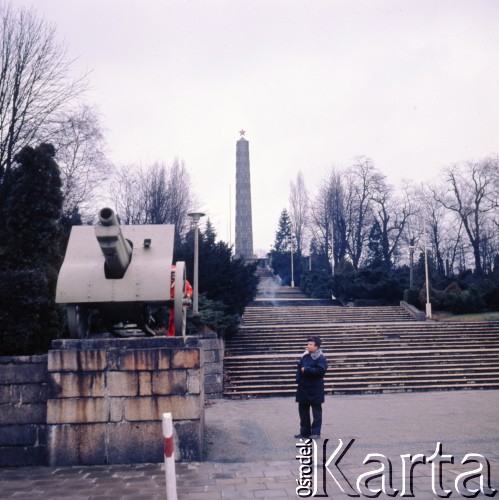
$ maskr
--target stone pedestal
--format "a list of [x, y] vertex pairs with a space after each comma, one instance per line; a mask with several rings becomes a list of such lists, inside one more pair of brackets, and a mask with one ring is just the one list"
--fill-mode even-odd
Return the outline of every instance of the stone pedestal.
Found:
[[47, 445], [50, 465], [66, 465], [162, 462], [164, 450], [161, 424], [163, 412], [171, 412], [173, 417], [175, 440], [175, 455], [178, 460], [201, 460], [204, 429], [204, 390], [203, 351], [196, 338], [165, 337], [141, 339], [63, 340], [54, 342], [52, 350], [48, 354]]

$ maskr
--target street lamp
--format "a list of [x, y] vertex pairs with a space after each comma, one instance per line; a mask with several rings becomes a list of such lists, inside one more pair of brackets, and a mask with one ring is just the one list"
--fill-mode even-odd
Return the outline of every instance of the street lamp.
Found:
[[293, 252], [293, 234], [291, 234], [290, 237], [290, 245], [291, 265], [291, 287], [294, 288], [294, 271]]
[[198, 243], [199, 235], [199, 229], [198, 225], [200, 220], [205, 214], [201, 212], [192, 212], [187, 215], [192, 218], [195, 228], [194, 251], [194, 275], [193, 298], [193, 316], [199, 315], [198, 306], [198, 263], [199, 241]]
[[427, 240], [426, 223], [425, 225], [425, 238], [424, 242], [425, 262], [425, 268], [426, 290], [426, 295], [427, 299], [426, 306], [426, 318], [431, 320], [432, 316], [432, 308], [430, 300], [430, 295], [429, 272], [428, 267], [427, 244]]
[[409, 247], [410, 259], [410, 287], [409, 287], [412, 291], [413, 285], [413, 258], [415, 247], [414, 243], [414, 239], [413, 237], [410, 241]]
[[331, 223], [331, 263], [332, 275], [334, 278], [335, 272], [334, 251], [334, 235], [333, 226]]

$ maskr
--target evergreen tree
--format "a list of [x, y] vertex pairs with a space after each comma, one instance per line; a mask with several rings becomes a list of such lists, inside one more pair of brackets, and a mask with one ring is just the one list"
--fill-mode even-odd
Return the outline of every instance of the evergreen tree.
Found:
[[[247, 304], [253, 300], [256, 294], [258, 279], [255, 274], [256, 264], [248, 264], [242, 259], [232, 259], [232, 248], [222, 241], [216, 241], [216, 233], [210, 221], [208, 221], [204, 233], [200, 231], [199, 244], [199, 270], [198, 274], [200, 299], [199, 304], [200, 318], [191, 320], [196, 322], [196, 327], [208, 326], [213, 329], [219, 329], [218, 334], [227, 335], [233, 333], [237, 328], [239, 321]], [[194, 231], [192, 229], [186, 236], [185, 241], [175, 249], [174, 261], [186, 261], [188, 281], [193, 282]], [[215, 323], [210, 322], [216, 317]]]
[[6, 241], [3, 265], [10, 268], [57, 266], [60, 264], [59, 243], [60, 229], [58, 223], [62, 205], [61, 181], [58, 167], [54, 159], [55, 151], [51, 144], [42, 144], [35, 149], [24, 147], [14, 160], [20, 165], [12, 173], [7, 181], [6, 206]]
[[283, 253], [289, 251], [290, 240], [292, 233], [292, 225], [290, 217], [287, 210], [283, 209], [280, 215], [278, 223], [278, 228], [276, 234], [275, 240], [272, 251], [279, 253]]
[[295, 282], [299, 284], [299, 275], [300, 271], [299, 260], [293, 240], [292, 235], [292, 225], [290, 217], [287, 210], [283, 209], [279, 217], [278, 226], [276, 233], [274, 245], [269, 253], [271, 260], [271, 265], [275, 274], [281, 278], [283, 284], [288, 286], [291, 282], [291, 248], [293, 248], [293, 263], [294, 273], [293, 277]]
[[390, 265], [384, 262], [382, 247], [382, 234], [381, 230], [380, 225], [377, 220], [375, 220], [370, 232], [369, 236], [368, 247], [368, 252], [366, 260], [366, 267], [372, 269], [385, 267], [388, 269]]
[[26, 147], [14, 158], [18, 165], [4, 177], [1, 188], [2, 201], [0, 209], [2, 218], [1, 234], [4, 238], [0, 253], [2, 257], [0, 263], [0, 324], [1, 348], [3, 354], [29, 354], [47, 351], [52, 339], [60, 336], [62, 329], [62, 317], [60, 309], [55, 303], [55, 291], [58, 271], [61, 261], [59, 250], [60, 230], [58, 223], [62, 206], [61, 181], [58, 167], [54, 159], [55, 150], [51, 144], [42, 144], [36, 148]]
[[309, 250], [310, 255], [312, 260], [312, 266], [311, 266], [313, 270], [318, 270], [326, 272], [326, 274], [330, 274], [330, 264], [328, 256], [324, 251], [323, 246], [319, 245], [316, 236], [313, 236], [310, 243]]
[[61, 255], [65, 255], [72, 227], [74, 226], [78, 226], [83, 224], [82, 217], [78, 207], [74, 206], [71, 211], [65, 211], [61, 216], [59, 221], [62, 233], [61, 238], [60, 251]]
[[208, 247], [212, 247], [215, 243], [216, 239], [216, 231], [215, 231], [210, 219], [208, 218], [203, 236], [205, 242]]

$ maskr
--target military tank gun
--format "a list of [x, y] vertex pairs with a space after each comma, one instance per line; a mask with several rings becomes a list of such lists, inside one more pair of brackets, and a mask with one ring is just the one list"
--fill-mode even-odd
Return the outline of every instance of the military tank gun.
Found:
[[97, 311], [110, 333], [117, 334], [127, 325], [131, 325], [148, 335], [154, 335], [151, 308], [167, 306], [174, 311], [175, 336], [185, 335], [186, 317], [186, 308], [190, 301], [186, 295], [186, 270], [184, 262], [175, 262], [174, 285], [174, 297], [171, 296], [171, 287], [174, 240], [174, 225], [129, 225], [121, 226], [115, 213], [111, 208], [105, 207], [98, 212], [98, 223], [94, 226], [73, 226], [63, 263], [59, 273], [56, 292], [56, 302], [66, 305], [68, 327], [71, 338], [84, 338], [89, 335], [91, 312]]

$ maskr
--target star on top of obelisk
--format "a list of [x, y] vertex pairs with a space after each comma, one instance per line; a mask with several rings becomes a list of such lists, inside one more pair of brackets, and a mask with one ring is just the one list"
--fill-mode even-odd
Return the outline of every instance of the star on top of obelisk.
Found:
[[241, 129], [239, 132], [240, 136], [243, 137], [244, 137], [244, 136], [246, 132], [245, 130]]

